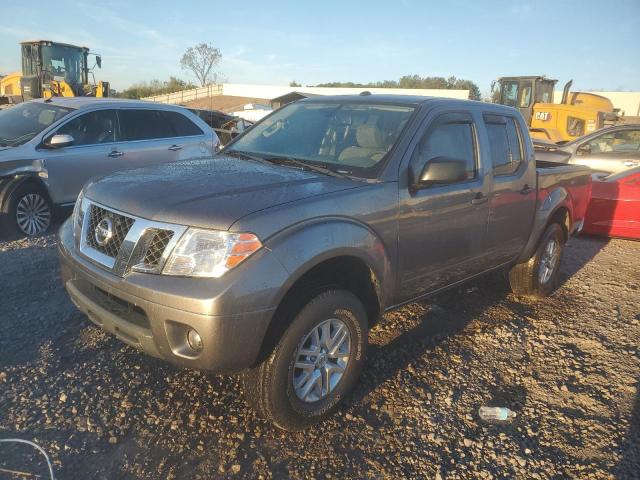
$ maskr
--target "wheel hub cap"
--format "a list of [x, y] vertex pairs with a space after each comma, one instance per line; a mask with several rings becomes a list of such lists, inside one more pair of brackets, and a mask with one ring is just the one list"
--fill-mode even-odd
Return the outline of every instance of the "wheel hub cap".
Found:
[[325, 351], [321, 351], [323, 352], [318, 356], [318, 358], [316, 362], [316, 366], [319, 368], [323, 368], [326, 366], [327, 360], [327, 354]]
[[293, 386], [297, 397], [304, 402], [313, 402], [321, 400], [334, 390], [341, 380], [348, 364], [351, 351], [351, 336], [347, 326], [341, 319], [329, 319], [321, 322], [303, 337], [294, 354]]
[[16, 221], [18, 226], [23, 233], [32, 236], [44, 232], [49, 226], [51, 218], [51, 212], [47, 201], [40, 195], [36, 193], [30, 193], [19, 199], [16, 209]]

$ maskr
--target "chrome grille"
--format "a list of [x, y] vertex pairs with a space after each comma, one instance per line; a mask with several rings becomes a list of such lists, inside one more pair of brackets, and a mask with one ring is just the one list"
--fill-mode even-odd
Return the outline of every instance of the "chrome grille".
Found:
[[[81, 232], [78, 236], [80, 253], [95, 263], [122, 277], [133, 271], [148, 273], [160, 273], [168, 256], [186, 230], [186, 226], [155, 221], [127, 214], [84, 198], [80, 203], [79, 213], [81, 225]], [[111, 237], [106, 243], [104, 240], [104, 231], [111, 231]], [[101, 224], [102, 229], [95, 230], [104, 219], [110, 220]]]
[[[128, 233], [135, 221], [134, 219], [102, 208], [92, 203], [89, 210], [88, 227], [85, 232], [87, 245], [99, 252], [112, 258], [116, 258]], [[104, 245], [100, 245], [95, 237], [95, 230], [103, 219], [110, 219], [113, 226], [113, 235], [109, 241]]]
[[145, 254], [142, 264], [148, 268], [154, 268], [158, 266], [168, 244], [173, 236], [174, 232], [169, 230], [164, 230], [159, 229], [155, 230], [147, 248]]

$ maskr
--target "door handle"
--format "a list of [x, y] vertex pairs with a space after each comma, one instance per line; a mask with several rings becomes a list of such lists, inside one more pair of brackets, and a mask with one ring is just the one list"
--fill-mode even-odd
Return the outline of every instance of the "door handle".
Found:
[[472, 206], [473, 205], [477, 205], [482, 204], [488, 201], [488, 197], [483, 195], [480, 191], [475, 196], [471, 201]]
[[115, 150], [113, 150], [107, 155], [110, 157], [115, 158], [123, 156], [124, 154], [123, 152]]
[[520, 194], [524, 195], [528, 195], [529, 193], [533, 192], [533, 188], [529, 187], [528, 184], [525, 184], [523, 188], [520, 190]]
[[174, 144], [169, 147], [168, 146], [168, 150], [173, 151], [177, 151], [183, 148], [183, 146]]
[[636, 161], [625, 161], [624, 163], [623, 161], [623, 166], [628, 167], [635, 167], [640, 165], [640, 162]]

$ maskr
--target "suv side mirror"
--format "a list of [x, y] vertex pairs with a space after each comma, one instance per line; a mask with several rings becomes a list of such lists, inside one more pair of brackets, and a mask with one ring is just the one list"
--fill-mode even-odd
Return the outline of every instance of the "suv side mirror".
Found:
[[467, 176], [466, 169], [466, 162], [462, 159], [440, 156], [427, 161], [422, 170], [418, 178], [414, 178], [412, 184], [414, 188], [422, 188], [437, 184], [447, 184], [454, 183], [466, 180]]
[[591, 146], [587, 143], [578, 147], [577, 152], [576, 152], [578, 156], [590, 155], [591, 153]]
[[45, 141], [45, 146], [55, 149], [58, 148], [62, 148], [73, 145], [75, 141], [72, 135], [65, 134], [56, 134], [51, 137]]

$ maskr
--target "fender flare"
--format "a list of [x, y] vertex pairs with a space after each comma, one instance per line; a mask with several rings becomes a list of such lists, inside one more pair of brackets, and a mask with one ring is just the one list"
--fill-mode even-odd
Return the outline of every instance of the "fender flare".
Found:
[[288, 280], [282, 286], [276, 297], [278, 306], [290, 288], [305, 274], [325, 261], [344, 256], [354, 257], [362, 261], [371, 271], [381, 307], [391, 298], [394, 286], [390, 256], [380, 237], [368, 226], [351, 218], [345, 217], [322, 217], [299, 223], [277, 233], [266, 241], [265, 245], [275, 256], [289, 274]]
[[255, 363], [264, 360], [275, 346], [288, 326], [291, 318], [279, 316], [277, 312], [286, 305], [283, 302], [305, 274], [326, 261], [347, 256], [360, 260], [370, 271], [377, 296], [379, 312], [384, 311], [384, 303], [391, 298], [393, 281], [390, 258], [379, 236], [367, 226], [350, 218], [336, 217], [321, 217], [308, 221], [304, 221], [283, 230], [265, 240], [264, 245], [281, 265], [287, 274], [287, 278], [278, 288], [273, 297], [273, 305], [277, 306], [272, 314], [265, 332]]
[[[48, 190], [44, 182], [41, 180], [36, 172], [27, 172], [9, 177], [0, 177], [0, 212], [5, 212], [6, 201], [10, 196], [18, 187], [27, 182], [32, 181], [38, 185], [48, 194]], [[50, 197], [48, 201], [51, 201]]]
[[572, 232], [573, 207], [571, 198], [567, 190], [561, 186], [551, 190], [536, 213], [534, 223], [529, 240], [525, 248], [515, 263], [521, 263], [527, 261], [534, 253], [542, 236], [550, 221], [560, 209], [566, 209], [567, 213], [566, 224], [562, 225], [566, 230], [565, 233], [568, 239]]

